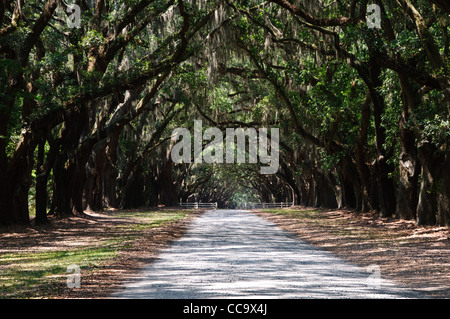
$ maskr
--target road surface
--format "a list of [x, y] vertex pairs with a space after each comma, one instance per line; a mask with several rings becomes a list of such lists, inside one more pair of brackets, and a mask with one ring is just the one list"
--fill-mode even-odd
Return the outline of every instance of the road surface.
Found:
[[274, 224], [248, 211], [238, 210], [213, 210], [205, 213], [193, 221], [186, 234], [161, 253], [158, 259], [141, 272], [136, 280], [114, 294], [112, 298], [185, 299], [214, 298], [373, 298], [421, 298], [417, 294], [383, 279], [376, 265], [369, 269], [355, 266], [327, 252], [314, 247], [283, 230]]

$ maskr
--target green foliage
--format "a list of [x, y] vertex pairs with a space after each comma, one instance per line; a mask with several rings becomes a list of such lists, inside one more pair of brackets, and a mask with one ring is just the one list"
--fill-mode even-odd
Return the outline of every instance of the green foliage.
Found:
[[422, 123], [423, 129], [421, 137], [422, 137], [421, 143], [431, 143], [440, 146], [450, 140], [450, 121], [448, 118], [444, 118], [436, 114], [434, 118], [430, 119], [425, 119]]
[[[222, 128], [241, 126], [281, 128], [282, 154], [292, 172], [307, 176], [315, 170], [331, 171], [339, 168], [343, 158], [355, 159], [355, 147], [361, 127], [361, 108], [367, 96], [369, 73], [381, 68], [380, 85], [375, 88], [383, 100], [381, 124], [385, 134], [383, 147], [390, 156], [389, 163], [398, 166], [399, 140], [399, 120], [405, 103], [398, 80], [398, 69], [383, 61], [383, 56], [393, 60], [396, 67], [405, 65], [417, 102], [407, 125], [416, 132], [417, 142], [430, 142], [439, 147], [448, 141], [449, 132], [447, 101], [441, 89], [424, 86], [422, 75], [416, 77], [415, 70], [426, 75], [425, 80], [448, 79], [448, 17], [432, 9], [425, 0], [413, 3], [427, 20], [426, 28], [445, 64], [438, 68], [434, 67], [416, 26], [402, 7], [391, 1], [384, 3], [383, 19], [389, 19], [392, 29], [370, 30], [364, 21], [350, 22], [340, 25], [339, 20], [332, 26], [308, 20], [274, 3], [255, 0], [193, 2], [183, 2], [188, 17], [182, 15], [178, 2], [155, 0], [137, 12], [132, 11], [140, 0], [109, 1], [95, 22], [95, 8], [85, 9], [82, 14], [81, 29], [69, 29], [64, 22], [64, 12], [56, 11], [37, 39], [25, 61], [19, 61], [19, 53], [42, 11], [42, 2], [31, 0], [21, 8], [25, 17], [11, 33], [0, 38], [0, 115], [6, 124], [0, 138], [8, 140], [0, 156], [8, 160], [12, 158], [24, 129], [30, 129], [30, 123], [35, 120], [40, 128], [32, 134], [49, 133], [53, 140], [65, 132], [66, 124], [84, 117], [89, 119], [77, 129], [69, 148], [76, 150], [81, 142], [100, 133], [113, 115], [118, 115], [123, 121], [117, 149], [117, 163], [110, 163], [122, 179], [130, 163], [137, 163], [143, 180], [148, 184], [158, 179], [165, 164], [170, 147], [169, 138], [172, 129], [179, 126], [190, 127], [196, 118]], [[208, 186], [215, 192], [212, 196], [236, 204], [267, 192], [273, 195], [276, 191], [268, 188], [271, 181], [279, 188], [290, 180], [280, 172], [274, 179], [258, 180], [254, 173], [256, 165], [236, 165], [233, 169], [228, 166], [175, 167], [172, 173], [175, 182], [184, 181], [186, 196], [205, 194]], [[299, 1], [290, 2], [317, 19], [350, 17], [352, 1], [326, 1], [317, 2]], [[377, 157], [375, 122], [371, 114], [364, 147], [365, 162], [372, 163]], [[121, 115], [119, 108], [127, 93], [144, 88]], [[147, 100], [143, 99], [155, 83], [156, 78], [164, 74], [169, 74], [157, 89], [157, 93]], [[2, 17], [2, 27], [7, 26], [11, 19], [11, 6]], [[81, 107], [88, 109], [90, 114], [77, 114]], [[364, 9], [357, 1], [355, 14]], [[158, 187], [145, 185], [147, 193]], [[47, 119], [54, 113], [58, 115], [59, 120]], [[107, 139], [111, 139], [112, 131], [108, 127]], [[146, 111], [141, 113], [136, 109], [138, 105]], [[266, 188], [255, 190], [262, 182]], [[124, 29], [115, 29], [122, 21]], [[163, 120], [173, 116], [168, 124]], [[247, 182], [236, 185], [237, 180]], [[193, 185], [204, 180], [203, 185]], [[200, 24], [208, 16], [208, 22]]]
[[332, 171], [335, 167], [339, 165], [339, 163], [344, 155], [342, 152], [337, 152], [332, 154], [328, 154], [326, 151], [322, 150], [319, 151], [320, 157], [321, 168], [326, 171]]

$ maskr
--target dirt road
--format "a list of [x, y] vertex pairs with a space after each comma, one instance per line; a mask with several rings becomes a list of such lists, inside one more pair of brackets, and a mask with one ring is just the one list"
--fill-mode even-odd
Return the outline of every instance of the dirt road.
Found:
[[111, 298], [157, 298], [161, 299], [234, 298], [420, 298], [421, 296], [410, 290], [402, 288], [383, 278], [376, 265], [366, 268], [357, 267], [346, 262], [329, 253], [314, 247], [288, 233], [269, 221], [247, 211], [239, 210], [214, 210], [206, 213], [194, 220], [186, 234], [162, 253], [157, 260], [141, 272], [136, 280], [114, 294]]

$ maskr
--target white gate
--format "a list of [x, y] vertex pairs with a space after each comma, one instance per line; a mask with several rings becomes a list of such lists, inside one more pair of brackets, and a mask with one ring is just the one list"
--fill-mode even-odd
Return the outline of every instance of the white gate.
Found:
[[193, 209], [206, 208], [217, 209], [218, 205], [217, 206], [217, 202], [212, 203], [186, 202], [187, 203], [180, 202], [180, 206], [183, 208]]
[[294, 202], [279, 202], [277, 203], [246, 203], [244, 208], [252, 209], [253, 208], [257, 209], [260, 208], [283, 208], [292, 207], [294, 204]]

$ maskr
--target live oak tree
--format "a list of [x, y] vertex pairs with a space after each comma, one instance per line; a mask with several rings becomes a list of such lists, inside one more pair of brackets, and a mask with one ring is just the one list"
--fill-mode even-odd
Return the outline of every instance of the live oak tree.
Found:
[[[80, 29], [69, 29], [60, 16], [55, 14], [58, 4], [65, 11], [65, 2], [47, 1], [42, 8], [39, 2], [2, 2], [2, 13], [1, 52], [5, 69], [2, 79], [2, 91], [3, 103], [0, 153], [2, 157], [0, 171], [2, 194], [0, 213], [2, 224], [28, 223], [28, 192], [31, 185], [31, 173], [33, 166], [33, 153], [39, 140], [46, 139], [52, 134], [53, 147], [58, 149], [52, 164], [54, 187], [52, 208], [56, 214], [62, 215], [83, 212], [83, 192], [86, 179], [85, 166], [95, 145], [114, 131], [120, 129], [145, 110], [153, 106], [153, 100], [160, 86], [174, 68], [189, 57], [202, 40], [202, 27], [208, 23], [214, 10], [214, 6], [201, 10], [179, 1], [140, 1], [131, 3], [100, 1], [94, 3], [78, 2], [83, 11]], [[11, 145], [12, 128], [8, 127], [17, 108], [21, 108], [20, 123], [15, 128], [20, 141]], [[121, 100], [130, 91], [134, 100], [123, 104]], [[143, 41], [152, 43], [146, 50], [137, 50]], [[11, 154], [7, 154], [7, 147], [14, 148]], [[132, 65], [128, 69], [125, 65], [126, 60]], [[112, 121], [107, 120], [112, 114]]]
[[[143, 206], [174, 205], [180, 200], [216, 201], [225, 206], [249, 198], [265, 201], [293, 201], [298, 204], [329, 207], [344, 207], [360, 211], [376, 210], [381, 216], [414, 219], [420, 224], [450, 225], [450, 173], [450, 118], [448, 8], [445, 1], [406, 0], [342, 1], [172, 0], [111, 0], [73, 1], [81, 10], [80, 28], [70, 28], [66, 22], [70, 17], [69, 3], [61, 0], [36, 1], [19, 0], [0, 2], [0, 225], [29, 224], [30, 206], [36, 209], [36, 223], [46, 223], [48, 212], [62, 216], [82, 213], [86, 208], [100, 210], [107, 206], [128, 208]], [[201, 118], [206, 126], [255, 128], [276, 127], [280, 129], [280, 169], [273, 175], [258, 175], [258, 163], [229, 166], [176, 164], [171, 161], [171, 131], [178, 126], [192, 129], [193, 121]], [[380, 10], [380, 28], [369, 28], [366, 18], [368, 4], [376, 4]]]

